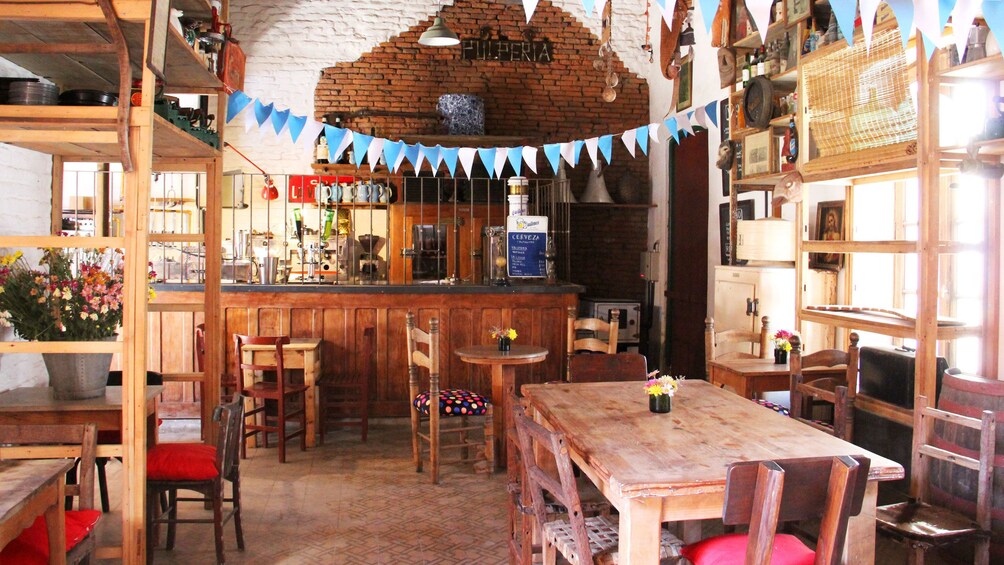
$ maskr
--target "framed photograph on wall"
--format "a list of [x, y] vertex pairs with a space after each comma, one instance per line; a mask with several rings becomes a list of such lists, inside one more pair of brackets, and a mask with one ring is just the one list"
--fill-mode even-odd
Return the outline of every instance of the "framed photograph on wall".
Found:
[[[722, 265], [744, 265], [748, 262], [745, 260], [733, 260], [732, 249], [731, 226], [729, 210], [730, 204], [727, 202], [719, 204], [720, 238], [720, 256]], [[737, 220], [749, 220], [754, 219], [755, 215], [754, 201], [749, 199], [737, 202], [737, 207], [735, 213]]]
[[774, 157], [777, 152], [772, 149], [775, 138], [769, 129], [764, 131], [748, 135], [743, 139], [743, 173], [746, 177], [775, 172]]
[[[844, 201], [818, 202], [816, 213], [815, 240], [822, 241], [845, 241], [844, 230], [844, 217], [845, 205]], [[842, 253], [810, 253], [809, 264], [810, 269], [838, 271], [842, 268], [844, 257]]]
[[686, 57], [682, 63], [680, 71], [676, 81], [677, 93], [677, 104], [676, 108], [677, 112], [681, 111], [688, 108], [692, 105], [693, 69], [693, 62], [691, 57]]
[[170, 12], [170, 0], [154, 0], [151, 4], [151, 18], [149, 32], [146, 66], [161, 80], [166, 80], [165, 71], [166, 54]]
[[809, 18], [812, 10], [812, 0], [785, 0], [785, 14], [786, 24], [790, 26], [793, 24]]

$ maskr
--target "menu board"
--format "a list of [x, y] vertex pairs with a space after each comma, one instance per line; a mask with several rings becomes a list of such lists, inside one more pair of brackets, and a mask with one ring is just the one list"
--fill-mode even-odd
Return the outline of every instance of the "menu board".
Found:
[[508, 275], [515, 278], [522, 277], [546, 277], [546, 253], [548, 218], [544, 216], [508, 216], [507, 221], [507, 261]]

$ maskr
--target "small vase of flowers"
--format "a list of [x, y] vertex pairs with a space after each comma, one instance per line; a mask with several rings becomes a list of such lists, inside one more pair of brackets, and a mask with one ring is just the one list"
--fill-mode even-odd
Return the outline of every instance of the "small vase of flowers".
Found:
[[494, 327], [490, 329], [490, 336], [498, 341], [498, 347], [499, 351], [506, 352], [510, 351], [512, 341], [516, 339], [518, 335], [515, 329], [509, 328]]
[[795, 334], [786, 330], [779, 330], [770, 338], [774, 346], [774, 355], [776, 364], [786, 364], [788, 360], [788, 352], [792, 349], [790, 340]]
[[685, 378], [682, 376], [675, 377], [669, 376], [659, 376], [659, 371], [657, 370], [648, 374], [648, 379], [644, 388], [649, 398], [649, 408], [652, 413], [667, 413], [671, 411], [672, 407], [672, 398], [677, 390], [679, 385], [679, 381]]

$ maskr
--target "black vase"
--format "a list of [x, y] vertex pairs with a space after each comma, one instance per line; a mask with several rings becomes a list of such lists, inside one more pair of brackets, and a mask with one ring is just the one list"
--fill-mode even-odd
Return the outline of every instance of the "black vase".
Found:
[[775, 349], [774, 352], [775, 364], [786, 364], [788, 360], [788, 351], [781, 349]]
[[660, 394], [658, 395], [649, 395], [649, 408], [652, 413], [669, 413], [672, 408], [672, 397], [667, 394]]
[[511, 348], [511, 344], [512, 340], [508, 337], [498, 337], [498, 347], [499, 351], [504, 352], [508, 352]]

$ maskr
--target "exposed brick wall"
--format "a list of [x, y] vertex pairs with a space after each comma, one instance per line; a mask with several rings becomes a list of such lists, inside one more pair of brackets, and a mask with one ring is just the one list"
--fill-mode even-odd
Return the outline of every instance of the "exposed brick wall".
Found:
[[571, 210], [570, 225], [572, 236], [570, 265], [574, 282], [585, 285], [587, 297], [632, 299], [642, 301], [646, 283], [640, 277], [640, 254], [647, 249], [647, 208], [625, 208], [598, 206], [573, 206]]

